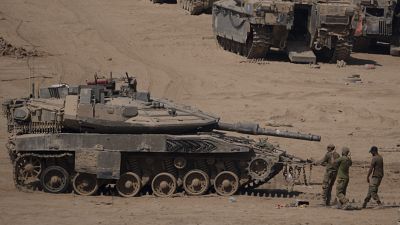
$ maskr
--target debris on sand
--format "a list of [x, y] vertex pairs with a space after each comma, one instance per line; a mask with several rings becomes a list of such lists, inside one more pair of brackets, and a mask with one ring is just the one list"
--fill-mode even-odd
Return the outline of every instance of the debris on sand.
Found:
[[354, 75], [347, 76], [345, 79], [346, 82], [355, 83], [362, 83], [361, 75], [357, 74], [352, 74]]
[[240, 63], [248, 63], [253, 64], [264, 65], [269, 64], [269, 61], [265, 60], [266, 59], [262, 59], [256, 58], [258, 59], [248, 59], [240, 61]]
[[314, 64], [310, 63], [309, 66], [310, 68], [315, 69], [320, 69], [321, 68], [319, 64]]
[[338, 60], [336, 65], [337, 65], [338, 68], [341, 68], [346, 66], [347, 65], [345, 61], [343, 60]]
[[2, 79], [0, 81], [3, 82], [15, 81], [20, 80], [36, 79], [38, 78], [49, 79], [53, 78], [53, 76], [48, 76], [43, 75], [39, 76], [34, 76], [19, 78]]
[[385, 152], [399, 152], [400, 154], [400, 144], [396, 144], [395, 146], [391, 147], [380, 147], [380, 151]]
[[374, 69], [376, 68], [374, 64], [366, 64], [365, 63], [364, 68], [369, 70]]
[[0, 37], [0, 56], [13, 56], [17, 58], [36, 57], [44, 55], [40, 52], [36, 50], [26, 50], [25, 48], [21, 47], [16, 47], [12, 45], [12, 44], [8, 42], [2, 37]]

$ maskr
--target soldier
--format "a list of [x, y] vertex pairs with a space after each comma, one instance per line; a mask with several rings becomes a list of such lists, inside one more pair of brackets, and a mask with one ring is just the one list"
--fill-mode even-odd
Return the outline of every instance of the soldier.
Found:
[[[379, 197], [377, 193], [383, 177], [384, 175], [383, 161], [383, 157], [378, 153], [378, 149], [376, 146], [372, 146], [369, 152], [371, 153], [372, 157], [371, 164], [368, 173], [367, 177], [367, 181], [369, 185], [368, 193], [365, 199], [363, 204], [363, 208], [366, 208], [368, 202], [370, 201], [371, 197], [376, 201], [378, 205], [382, 204]], [[371, 181], [370, 179], [371, 173], [372, 174]]]
[[343, 147], [342, 150], [342, 156], [335, 161], [334, 163], [335, 169], [336, 167], [338, 171], [337, 173], [336, 194], [338, 200], [338, 204], [342, 206], [343, 209], [348, 209], [346, 208], [350, 207], [349, 201], [346, 197], [346, 192], [349, 181], [349, 169], [352, 164], [352, 161], [350, 155], [350, 151], [348, 147]]
[[339, 158], [340, 156], [335, 150], [335, 145], [331, 144], [330, 143], [327, 147], [327, 152], [324, 157], [320, 160], [314, 163], [316, 165], [325, 165], [326, 168], [322, 184], [322, 189], [323, 205], [328, 206], [330, 205], [331, 195], [332, 188], [335, 182], [337, 173], [337, 168], [334, 167], [334, 164], [335, 160]]

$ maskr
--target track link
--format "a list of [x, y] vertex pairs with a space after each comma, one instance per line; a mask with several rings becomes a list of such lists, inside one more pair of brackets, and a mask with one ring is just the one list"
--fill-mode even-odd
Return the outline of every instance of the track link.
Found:
[[36, 184], [27, 186], [23, 184], [19, 181], [21, 179], [20, 174], [19, 174], [17, 169], [19, 160], [20, 159], [24, 157], [36, 157], [40, 159], [40, 160], [52, 158], [55, 159], [57, 158], [70, 157], [74, 155], [71, 153], [48, 154], [41, 154], [29, 153], [26, 153], [22, 154], [17, 157], [16, 158], [13, 163], [13, 180], [16, 188], [21, 191], [32, 191], [38, 188]]
[[269, 50], [270, 44], [270, 36], [265, 26], [254, 26], [252, 30], [253, 30], [252, 41], [247, 57], [248, 59], [263, 58], [265, 57], [268, 50]]
[[236, 41], [219, 36], [217, 36], [217, 40], [219, 44], [223, 49], [243, 56], [249, 58], [247, 59], [252, 59], [265, 58], [266, 54], [269, 49], [270, 45], [270, 35], [266, 27], [262, 26], [254, 26], [252, 29], [252, 33], [249, 35], [247, 43], [240, 43]]
[[197, 15], [201, 14], [205, 10], [203, 6], [201, 5], [195, 5], [193, 1], [194, 0], [178, 0], [178, 3], [181, 8], [189, 12], [191, 16], [192, 15]]
[[351, 53], [352, 47], [352, 45], [345, 41], [337, 41], [333, 55], [331, 59], [331, 62], [334, 63], [341, 60], [346, 61], [349, 59]]

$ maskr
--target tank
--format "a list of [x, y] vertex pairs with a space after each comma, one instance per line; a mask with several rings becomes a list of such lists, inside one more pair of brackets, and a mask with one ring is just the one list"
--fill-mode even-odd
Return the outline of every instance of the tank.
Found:
[[355, 6], [349, 2], [343, 1], [287, 1], [253, 0], [246, 1], [240, 0], [221, 0], [214, 3], [212, 11], [213, 19], [213, 30], [218, 42], [224, 49], [241, 55], [250, 59], [257, 58], [264, 58], [269, 51], [282, 51], [287, 53], [289, 58], [292, 62], [303, 63], [314, 63], [318, 60], [328, 61], [347, 60], [350, 54], [352, 47], [352, 25], [351, 23], [354, 13]]
[[239, 134], [274, 136], [312, 141], [320, 141], [321, 137], [317, 135], [261, 128], [258, 124], [244, 122], [228, 123], [221, 122], [219, 118], [191, 107], [178, 104], [166, 99], [151, 98], [149, 92], [138, 92], [136, 79], [127, 75], [123, 78], [96, 78], [84, 85], [74, 86], [63, 84], [40, 89], [38, 96], [8, 100], [3, 103], [3, 111], [7, 118], [8, 131], [10, 135], [7, 147], [14, 169], [14, 183], [19, 190], [40, 189], [52, 193], [61, 193], [73, 190], [80, 195], [90, 195], [97, 194], [100, 187], [113, 186], [121, 196], [131, 197], [147, 191], [161, 197], [167, 197], [182, 191], [190, 195], [202, 195], [211, 191], [224, 196], [232, 195], [242, 190], [255, 188], [267, 182], [283, 170], [288, 178], [299, 177], [295, 173], [305, 167], [310, 162], [294, 156], [270, 143], [264, 138], [257, 141]]
[[400, 56], [400, 20], [400, 3], [396, 0], [387, 1], [379, 0], [375, 1], [355, 0], [354, 3], [358, 5], [357, 18], [353, 21], [354, 31], [354, 42], [355, 50], [360, 51], [364, 51], [375, 45], [379, 42], [390, 44], [390, 54], [394, 56]]

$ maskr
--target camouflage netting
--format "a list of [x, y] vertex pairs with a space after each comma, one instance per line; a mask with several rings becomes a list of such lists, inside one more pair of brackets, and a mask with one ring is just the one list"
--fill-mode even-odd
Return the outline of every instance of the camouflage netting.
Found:
[[43, 55], [38, 51], [36, 50], [26, 50], [25, 48], [21, 47], [16, 47], [11, 44], [8, 42], [2, 37], [0, 37], [0, 56], [13, 56], [17, 58], [34, 57]]

